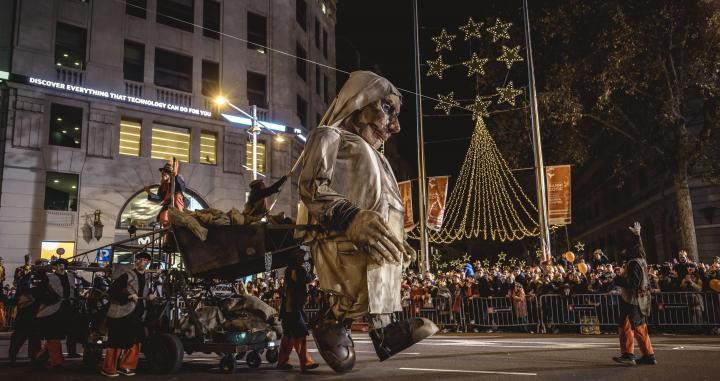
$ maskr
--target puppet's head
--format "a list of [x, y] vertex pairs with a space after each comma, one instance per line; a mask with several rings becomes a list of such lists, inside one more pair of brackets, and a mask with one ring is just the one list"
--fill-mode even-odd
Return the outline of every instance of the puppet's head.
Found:
[[377, 149], [393, 134], [400, 132], [400, 126], [398, 118], [402, 101], [399, 91], [386, 79], [371, 72], [363, 71], [357, 71], [350, 74], [349, 78], [340, 91], [323, 118], [321, 125], [340, 127], [355, 133], [360, 136], [373, 147]]

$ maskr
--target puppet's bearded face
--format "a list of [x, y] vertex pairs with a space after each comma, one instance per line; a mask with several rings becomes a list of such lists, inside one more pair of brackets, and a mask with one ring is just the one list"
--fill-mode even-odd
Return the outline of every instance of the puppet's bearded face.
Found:
[[376, 150], [393, 134], [397, 133], [401, 130], [398, 118], [401, 105], [400, 98], [395, 95], [390, 95], [380, 100], [372, 103], [366, 106], [354, 114], [350, 121], [352, 123], [346, 123], [346, 128], [354, 132], [359, 135]]

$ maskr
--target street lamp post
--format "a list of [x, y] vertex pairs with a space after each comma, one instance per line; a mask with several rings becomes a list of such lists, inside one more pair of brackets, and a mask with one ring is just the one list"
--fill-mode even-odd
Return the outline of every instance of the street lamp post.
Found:
[[534, 70], [532, 56], [532, 52], [530, 32], [529, 13], [527, 0], [523, 0], [524, 20], [529, 84], [528, 82], [531, 113], [532, 132], [537, 194], [540, 244], [544, 261], [549, 260], [551, 256], [551, 246], [549, 234], [546, 181], [542, 150], [537, 99], [536, 94]]
[[252, 168], [253, 176], [253, 180], [257, 180], [257, 136], [260, 131], [260, 128], [257, 122], [257, 106], [252, 104], [252, 115], [251, 119], [252, 121], [252, 125], [250, 129], [250, 133], [252, 134], [252, 143], [253, 159]]
[[257, 105], [251, 105], [251, 115], [233, 104], [226, 98], [222, 96], [217, 96], [214, 102], [220, 106], [226, 104], [251, 119], [251, 127], [249, 131], [252, 136], [252, 152], [253, 150], [252, 159], [252, 166], [253, 180], [256, 180], [258, 175], [257, 166], [257, 136], [260, 132], [262, 123], [259, 122], [257, 116]]

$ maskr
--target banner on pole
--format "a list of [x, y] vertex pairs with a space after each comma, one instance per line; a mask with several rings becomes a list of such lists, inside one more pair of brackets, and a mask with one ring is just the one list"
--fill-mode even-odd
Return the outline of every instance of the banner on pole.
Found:
[[414, 226], [414, 221], [412, 199], [412, 188], [411, 181], [407, 181], [399, 182], [398, 184], [404, 208], [404, 227], [405, 231], [410, 231]]
[[548, 186], [547, 190], [548, 200], [548, 217], [550, 225], [567, 225], [571, 223], [571, 169], [570, 165], [559, 165], [557, 166], [550, 166], [546, 167], [546, 175]]
[[441, 176], [437, 177], [428, 177], [428, 199], [427, 222], [427, 226], [435, 231], [439, 231], [443, 224], [446, 200], [449, 176]]

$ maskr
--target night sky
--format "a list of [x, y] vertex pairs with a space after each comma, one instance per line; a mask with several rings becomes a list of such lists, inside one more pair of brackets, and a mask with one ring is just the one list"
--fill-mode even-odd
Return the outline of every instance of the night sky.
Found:
[[[476, 94], [492, 94], [495, 88], [503, 85], [511, 79], [516, 88], [527, 85], [526, 62], [516, 63], [508, 73], [503, 63], [494, 61], [501, 53], [501, 44], [510, 47], [522, 45], [521, 55], [524, 55], [524, 37], [522, 23], [522, 2], [518, 0], [505, 1], [419, 1], [419, 22], [420, 26], [422, 90], [423, 94], [434, 97], [454, 91], [455, 99], [461, 99], [461, 105], [467, 106]], [[337, 62], [339, 68], [348, 71], [360, 69], [374, 71], [386, 77], [397, 87], [415, 91], [414, 71], [413, 14], [412, 0], [380, 1], [338, 1], [338, 21], [336, 30]], [[456, 176], [463, 161], [474, 125], [469, 111], [454, 108], [449, 116], [438, 116], [444, 111], [434, 110], [435, 101], [425, 99], [423, 106], [426, 153], [426, 172], [428, 176], [443, 175]], [[399, 180], [417, 177], [416, 115], [414, 94], [403, 92], [404, 102], [400, 118], [403, 132], [390, 139], [385, 152], [394, 166]], [[514, 23], [509, 32], [512, 39], [492, 43], [486, 31], [481, 40], [464, 41], [464, 33], [457, 28], [467, 22], [469, 16], [477, 22], [484, 22], [483, 30], [494, 23], [496, 18]], [[467, 76], [467, 68], [460, 63], [469, 59], [473, 52], [491, 59], [485, 67], [486, 73], [479, 81]], [[445, 63], [460, 65], [446, 70], [442, 80], [426, 76], [425, 60], [436, 58], [441, 53]], [[457, 36], [453, 43], [453, 50], [436, 53], [431, 37], [438, 35], [442, 28]], [[526, 166], [532, 166], [531, 147], [513, 147], [528, 154], [520, 161]], [[527, 113], [523, 109], [511, 112], [514, 117], [528, 119]], [[338, 87], [346, 80], [346, 74], [338, 73]], [[491, 117], [487, 122], [491, 132], [496, 133]], [[519, 97], [517, 106], [521, 106], [523, 97]], [[500, 109], [513, 108], [504, 104]], [[529, 120], [526, 124], [529, 132]]]

